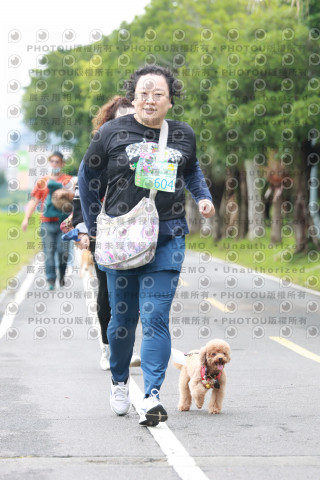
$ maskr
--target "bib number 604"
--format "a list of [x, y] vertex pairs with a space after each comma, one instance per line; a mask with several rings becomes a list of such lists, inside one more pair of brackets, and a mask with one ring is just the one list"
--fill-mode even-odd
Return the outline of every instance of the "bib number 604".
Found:
[[174, 189], [174, 184], [173, 180], [169, 181], [167, 179], [158, 177], [159, 178], [155, 178], [154, 183], [154, 187], [155, 189], [159, 189], [161, 188], [163, 190], [169, 191]]

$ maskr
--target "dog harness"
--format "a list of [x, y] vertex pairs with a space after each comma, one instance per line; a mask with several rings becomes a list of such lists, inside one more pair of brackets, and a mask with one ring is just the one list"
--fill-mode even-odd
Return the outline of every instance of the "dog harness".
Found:
[[[208, 366], [204, 365], [201, 368], [201, 381], [205, 388], [209, 389], [211, 388], [215, 388], [219, 389], [220, 385], [219, 381], [222, 375], [222, 370], [216, 375], [211, 376], [207, 374], [207, 367]], [[185, 356], [190, 356], [194, 354], [199, 354], [199, 352], [193, 352], [191, 353], [184, 353]]]
[[213, 375], [213, 376], [207, 374], [207, 368], [204, 364], [201, 368], [201, 380], [204, 387], [208, 389], [212, 388], [216, 388], [219, 389], [220, 385], [219, 381], [221, 377], [222, 373], [222, 371], [220, 371], [217, 375]]

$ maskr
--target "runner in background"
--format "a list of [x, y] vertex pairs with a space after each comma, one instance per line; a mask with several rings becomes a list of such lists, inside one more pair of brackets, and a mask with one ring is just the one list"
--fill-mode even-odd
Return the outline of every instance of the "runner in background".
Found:
[[48, 157], [49, 168], [48, 168], [49, 174], [37, 180], [35, 185], [31, 193], [31, 198], [25, 208], [25, 215], [21, 227], [23, 231], [26, 231], [30, 218], [36, 209], [37, 205], [41, 202], [41, 215], [40, 217], [41, 227], [40, 231], [45, 259], [45, 273], [49, 290], [54, 290], [57, 276], [57, 269], [59, 274], [59, 280], [60, 286], [64, 286], [64, 278], [68, 262], [69, 254], [69, 245], [62, 241], [62, 233], [60, 229], [60, 222], [69, 215], [61, 210], [57, 210], [52, 201], [52, 196], [54, 191], [59, 188], [63, 188], [65, 197], [69, 203], [72, 200], [74, 187], [71, 176], [66, 174], [62, 173], [64, 162], [62, 153], [57, 151]]

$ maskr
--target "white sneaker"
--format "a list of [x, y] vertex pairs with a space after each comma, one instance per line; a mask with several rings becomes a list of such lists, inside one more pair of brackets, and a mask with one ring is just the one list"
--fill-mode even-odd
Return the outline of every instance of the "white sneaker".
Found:
[[112, 379], [111, 383], [110, 402], [111, 408], [113, 412], [120, 416], [125, 415], [128, 413], [131, 407], [131, 403], [129, 395], [129, 379], [126, 383], [124, 382], [114, 382]]
[[110, 348], [108, 344], [104, 344], [102, 347], [101, 352], [100, 366], [102, 370], [110, 370]]
[[141, 358], [138, 354], [137, 355], [134, 351], [130, 362], [130, 367], [136, 367], [141, 366]]
[[165, 409], [161, 403], [158, 396], [159, 392], [155, 389], [153, 389], [150, 396], [148, 398], [144, 398], [141, 407], [140, 414], [139, 425], [144, 426], [155, 426], [162, 422], [166, 421], [168, 417], [167, 413]]

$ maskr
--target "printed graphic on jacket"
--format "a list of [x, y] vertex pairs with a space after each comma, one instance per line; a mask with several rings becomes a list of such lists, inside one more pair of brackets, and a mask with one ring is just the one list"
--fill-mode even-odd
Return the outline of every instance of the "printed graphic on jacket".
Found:
[[160, 190], [167, 192], [174, 192], [176, 180], [178, 164], [182, 156], [181, 152], [175, 149], [168, 147], [165, 149], [164, 158], [159, 158], [158, 153], [158, 144], [153, 142], [147, 142], [144, 140], [143, 142], [132, 144], [126, 147], [126, 152], [130, 161], [130, 168], [135, 170], [135, 185], [143, 188]]

